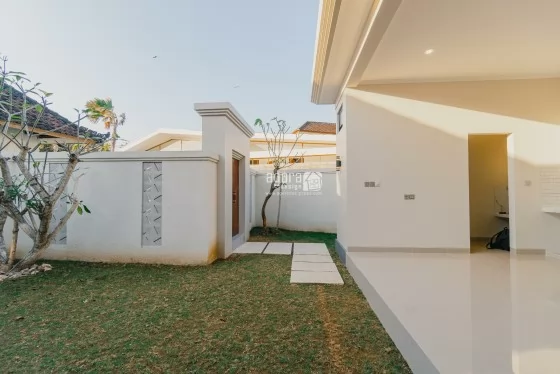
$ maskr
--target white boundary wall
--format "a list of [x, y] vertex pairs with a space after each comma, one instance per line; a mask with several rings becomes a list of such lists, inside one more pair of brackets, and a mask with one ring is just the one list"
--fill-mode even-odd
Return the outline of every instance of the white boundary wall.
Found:
[[[90, 261], [162, 263], [173, 264], [204, 264], [214, 261], [217, 242], [217, 155], [203, 152], [120, 152], [116, 153], [98, 153], [84, 156], [76, 174], [85, 173], [78, 181], [77, 195], [93, 213], [80, 216], [76, 212], [68, 222], [66, 245], [54, 244], [45, 253], [44, 258]], [[142, 246], [143, 162], [161, 162], [162, 169], [161, 232], [161, 246]], [[31, 239], [21, 231], [18, 256], [23, 256], [31, 246]], [[4, 233], [8, 243], [11, 236], [11, 222], [7, 222]], [[66, 160], [55, 156], [48, 160], [53, 163], [60, 163]]]
[[[322, 184], [320, 192], [309, 194], [300, 190], [294, 191], [284, 187], [281, 202], [280, 228], [301, 231], [311, 231], [337, 233], [337, 211], [336, 200], [337, 192], [335, 171], [331, 170], [312, 169], [306, 170], [295, 170], [285, 169], [284, 174], [303, 174], [313, 172], [320, 172], [322, 177]], [[259, 172], [254, 175], [253, 191], [254, 195], [253, 214], [252, 226], [262, 226], [261, 209], [266, 194], [271, 186], [267, 181], [267, 173]], [[267, 204], [266, 214], [269, 227], [276, 227], [279, 198], [277, 194], [278, 188]], [[301, 185], [300, 180], [292, 176], [292, 182], [288, 181], [287, 185]]]
[[[161, 263], [182, 265], [211, 263], [218, 258], [227, 258], [236, 247], [247, 241], [250, 228], [250, 176], [249, 167], [250, 139], [255, 133], [229, 102], [214, 103], [198, 103], [193, 106], [202, 119], [202, 151], [97, 153], [84, 156], [75, 175], [82, 175], [76, 195], [93, 213], [81, 215], [74, 214], [63, 232], [45, 253], [43, 258], [91, 261]], [[232, 238], [232, 159], [240, 160], [239, 181], [239, 234]], [[21, 232], [17, 256], [22, 258], [32, 245], [31, 239]], [[46, 162], [58, 164], [68, 162], [61, 155], [52, 154]], [[7, 222], [4, 234], [6, 242], [10, 243], [12, 222]], [[55, 220], [59, 209], [63, 213], [65, 208], [63, 202], [55, 211]], [[68, 192], [72, 192], [75, 182], [68, 185]]]

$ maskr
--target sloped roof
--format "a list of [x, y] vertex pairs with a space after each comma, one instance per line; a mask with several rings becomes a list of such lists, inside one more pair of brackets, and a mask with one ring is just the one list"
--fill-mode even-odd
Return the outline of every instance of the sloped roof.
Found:
[[294, 131], [294, 133], [302, 132], [305, 133], [334, 134], [336, 134], [336, 123], [324, 122], [306, 121], [301, 127]]
[[[48, 132], [47, 136], [60, 137], [66, 136], [77, 137], [78, 132], [78, 128], [76, 124], [64, 117], [46, 107], [36, 127], [38, 133]], [[86, 137], [98, 142], [102, 142], [109, 138], [110, 134], [108, 133], [105, 134], [97, 132], [82, 126], [80, 126], [79, 132], [80, 138]], [[24, 96], [22, 92], [12, 87], [13, 104], [15, 111], [21, 110], [23, 104]], [[34, 123], [39, 113], [35, 108], [26, 112], [30, 123]], [[32, 105], [40, 104], [37, 101], [27, 96], [27, 104]], [[8, 94], [8, 89], [4, 89], [0, 94], [5, 101]], [[0, 120], [5, 121], [7, 117], [6, 113], [0, 110]]]

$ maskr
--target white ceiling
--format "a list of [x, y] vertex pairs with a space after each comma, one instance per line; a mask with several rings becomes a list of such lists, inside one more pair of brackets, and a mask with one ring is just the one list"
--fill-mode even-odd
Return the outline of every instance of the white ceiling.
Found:
[[[403, 0], [401, 5], [362, 76], [362, 83], [500, 79], [560, 76], [560, 0]], [[432, 55], [423, 54], [426, 49], [435, 49]]]

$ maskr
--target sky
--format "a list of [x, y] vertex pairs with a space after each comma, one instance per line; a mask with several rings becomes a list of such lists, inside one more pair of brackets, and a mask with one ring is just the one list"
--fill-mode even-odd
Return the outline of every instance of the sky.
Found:
[[[308, 120], [335, 122], [334, 107], [310, 103], [311, 81], [319, 0], [95, 0], [2, 0], [3, 30], [0, 40], [0, 54], [8, 56], [8, 69], [25, 72], [33, 82], [41, 82], [42, 89], [53, 93], [51, 109], [70, 119], [75, 120], [74, 108], [83, 108], [87, 99], [111, 97], [117, 113], [126, 112], [127, 121], [120, 131], [121, 138], [132, 141], [145, 136], [159, 128], [200, 129], [201, 119], [193, 109], [194, 102], [229, 101], [251, 126], [256, 118], [268, 119], [278, 117], [285, 120], [293, 130]], [[86, 124], [92, 129], [105, 132], [100, 124]]]

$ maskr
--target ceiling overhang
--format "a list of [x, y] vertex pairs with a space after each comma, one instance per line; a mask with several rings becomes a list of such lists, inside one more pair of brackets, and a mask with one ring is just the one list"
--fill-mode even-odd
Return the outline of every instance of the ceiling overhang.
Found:
[[354, 0], [350, 1], [338, 0], [322, 0], [321, 5], [317, 32], [313, 73], [312, 102], [319, 104], [332, 104], [336, 102], [343, 87], [354, 84], [359, 81], [371, 58], [383, 36], [402, 0]]
[[560, 3], [549, 0], [535, 0], [529, 4], [506, 0], [322, 0], [318, 26], [313, 76], [312, 102], [319, 104], [334, 104], [338, 102], [344, 88], [372, 84], [474, 81], [548, 78], [560, 77], [560, 23], [556, 20], [560, 11]]

